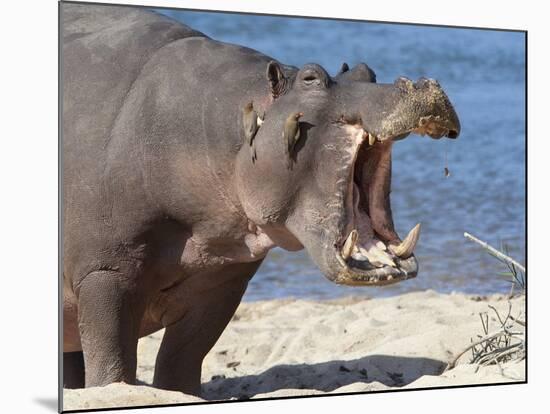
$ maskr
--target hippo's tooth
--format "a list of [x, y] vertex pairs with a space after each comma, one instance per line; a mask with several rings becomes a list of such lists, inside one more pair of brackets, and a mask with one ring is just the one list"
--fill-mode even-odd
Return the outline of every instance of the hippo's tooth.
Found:
[[375, 244], [377, 248], [379, 248], [381, 250], [385, 251], [387, 250], [386, 246], [382, 241], [378, 240], [377, 240]]
[[415, 247], [418, 241], [420, 233], [420, 223], [418, 223], [408, 234], [404, 240], [398, 245], [390, 245], [389, 247], [390, 251], [398, 257], [405, 259], [410, 257], [413, 253]]
[[376, 137], [373, 135], [369, 133], [368, 136], [369, 144], [370, 146], [374, 145], [376, 141]]
[[353, 229], [348, 236], [341, 251], [342, 256], [344, 260], [347, 260], [351, 255], [353, 251], [357, 241], [358, 237], [358, 233], [356, 229]]
[[375, 243], [371, 240], [364, 245], [359, 248], [360, 254], [367, 258], [370, 263], [374, 266], [379, 267], [387, 266], [396, 267], [396, 266], [390, 255], [384, 251], [378, 248]]
[[258, 116], [257, 117], [257, 125], [258, 127], [262, 125], [264, 121]]

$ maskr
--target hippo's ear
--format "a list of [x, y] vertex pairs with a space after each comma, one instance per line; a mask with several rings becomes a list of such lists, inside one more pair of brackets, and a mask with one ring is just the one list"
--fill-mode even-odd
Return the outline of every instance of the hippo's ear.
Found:
[[337, 76], [338, 79], [344, 79], [354, 81], [360, 81], [365, 82], [376, 83], [376, 75], [374, 71], [365, 63], [360, 63], [350, 70], [344, 71], [341, 70]]
[[339, 71], [336, 76], [338, 76], [344, 73], [349, 71], [349, 65], [345, 62], [343, 62]]
[[270, 61], [267, 66], [266, 75], [270, 87], [270, 91], [273, 97], [276, 98], [282, 94], [284, 90], [286, 83], [286, 79], [282, 70], [279, 64], [275, 61]]

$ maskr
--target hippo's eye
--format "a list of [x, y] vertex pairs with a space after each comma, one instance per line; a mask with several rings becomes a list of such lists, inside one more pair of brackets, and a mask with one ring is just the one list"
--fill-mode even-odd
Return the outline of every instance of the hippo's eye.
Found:
[[299, 83], [303, 86], [307, 88], [314, 87], [312, 88], [317, 89], [320, 87], [326, 88], [330, 86], [330, 77], [322, 67], [316, 64], [306, 64], [300, 71], [298, 75]]
[[310, 88], [316, 89], [323, 88], [328, 88], [330, 85], [330, 77], [326, 71], [320, 66], [314, 63], [308, 63], [299, 71], [297, 79], [302, 86], [309, 89]]
[[317, 86], [320, 82], [320, 81], [315, 75], [311, 74], [312, 75], [307, 75], [303, 80], [306, 85], [317, 84]]

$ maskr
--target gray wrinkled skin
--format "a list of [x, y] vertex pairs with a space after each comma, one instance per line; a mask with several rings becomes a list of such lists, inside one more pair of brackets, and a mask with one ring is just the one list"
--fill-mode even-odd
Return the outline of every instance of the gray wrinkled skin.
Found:
[[[63, 50], [63, 167], [64, 386], [101, 386], [116, 381], [135, 382], [137, 338], [167, 327], [156, 362], [154, 386], [198, 395], [202, 361], [231, 318], [250, 280], [271, 247], [278, 246], [291, 251], [306, 248], [313, 260], [330, 280], [343, 284], [379, 285], [415, 277], [418, 268], [414, 256], [397, 262], [398, 267], [378, 267], [342, 261], [339, 251], [354, 222], [352, 181], [357, 182], [359, 207], [377, 219], [371, 226], [385, 243], [400, 241], [393, 228], [389, 196], [392, 140], [415, 131], [437, 137], [458, 135], [460, 127], [449, 100], [436, 82], [399, 80], [395, 84], [377, 85], [371, 68], [361, 66], [331, 78], [321, 66], [311, 64], [299, 69], [281, 64], [254, 50], [213, 40], [181, 24], [151, 12], [125, 7], [62, 4]], [[284, 121], [292, 112], [304, 112], [292, 171], [286, 168], [285, 150], [281, 137]], [[254, 164], [244, 138], [241, 109], [250, 100], [264, 121], [254, 138], [257, 158]], [[338, 122], [342, 117], [360, 119], [365, 130], [373, 133], [381, 140], [370, 149], [364, 144], [363, 128]]]

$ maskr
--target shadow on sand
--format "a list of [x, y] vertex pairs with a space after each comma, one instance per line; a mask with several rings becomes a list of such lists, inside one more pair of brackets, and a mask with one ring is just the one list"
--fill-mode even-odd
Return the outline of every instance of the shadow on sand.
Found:
[[210, 400], [228, 399], [234, 397], [241, 399], [246, 399], [258, 394], [268, 393], [282, 389], [311, 389], [328, 392], [347, 385], [359, 382], [367, 383], [378, 382], [391, 387], [401, 387], [408, 384], [425, 375], [440, 375], [446, 366], [446, 362], [428, 358], [402, 357], [383, 355], [373, 355], [358, 359], [346, 361], [340, 360], [314, 364], [280, 365], [275, 366], [262, 373], [231, 378], [213, 377], [211, 381], [202, 385], [203, 398]]
[[40, 398], [34, 398], [34, 402], [37, 404], [42, 406], [53, 412], [58, 412], [58, 402], [57, 398], [44, 398], [38, 397]]

